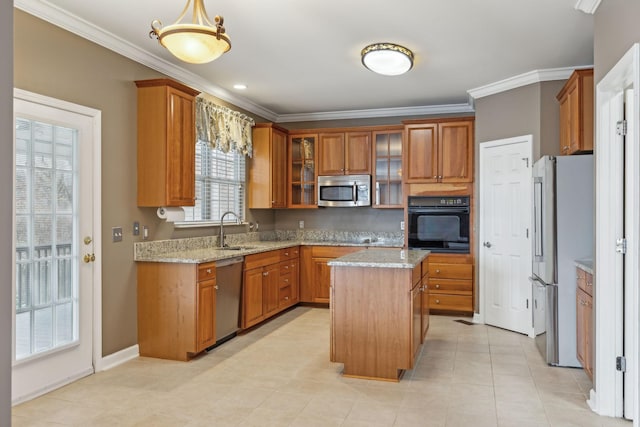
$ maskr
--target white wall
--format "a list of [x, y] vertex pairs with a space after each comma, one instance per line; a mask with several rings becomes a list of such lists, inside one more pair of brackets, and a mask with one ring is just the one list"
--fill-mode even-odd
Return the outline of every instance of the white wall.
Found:
[[0, 52], [4, 54], [5, 60], [0, 62], [0, 232], [0, 426], [9, 426], [11, 422], [11, 368], [12, 292], [11, 254], [12, 240], [12, 204], [13, 194], [12, 190], [13, 148], [13, 60], [9, 61], [6, 58], [13, 58], [13, 2], [1, 1], [0, 6]]

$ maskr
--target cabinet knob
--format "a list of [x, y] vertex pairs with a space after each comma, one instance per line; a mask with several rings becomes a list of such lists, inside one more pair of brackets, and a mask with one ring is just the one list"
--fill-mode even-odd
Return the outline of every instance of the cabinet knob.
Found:
[[439, 289], [440, 287], [439, 283], [438, 285], [437, 283], [435, 286], [436, 289]]
[[214, 289], [218, 290], [219, 288], [219, 286], [218, 285], [214, 285]]
[[284, 268], [287, 269], [290, 267], [287, 265], [285, 265]]
[[436, 273], [440, 273], [440, 269], [436, 269]]
[[440, 300], [438, 299], [437, 298], [435, 302], [437, 303], [435, 304], [438, 304], [440, 303]]
[[209, 269], [206, 269], [206, 273], [209, 274], [213, 273], [212, 272], [211, 268], [207, 268]]
[[289, 256], [289, 253], [287, 252], [285, 252], [285, 256]]
[[269, 272], [263, 272], [263, 276], [268, 276], [269, 274]]
[[289, 279], [284, 279], [284, 282], [287, 283], [289, 282]]

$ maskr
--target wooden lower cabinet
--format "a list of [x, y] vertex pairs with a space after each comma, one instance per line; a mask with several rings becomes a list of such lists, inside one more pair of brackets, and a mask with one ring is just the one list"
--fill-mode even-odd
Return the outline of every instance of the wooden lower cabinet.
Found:
[[577, 272], [576, 307], [577, 339], [577, 357], [590, 379], [593, 380], [594, 353], [593, 336], [594, 338], [593, 321], [593, 275], [579, 268], [578, 267]]
[[263, 321], [298, 302], [298, 283], [299, 247], [294, 247], [245, 256], [245, 267], [243, 284], [241, 316], [241, 328], [246, 329]]
[[334, 267], [331, 283], [331, 361], [344, 364], [343, 375], [353, 377], [392, 381], [398, 381], [404, 370], [413, 368], [422, 343], [422, 314], [421, 266], [417, 265], [414, 270], [404, 268]]
[[355, 252], [365, 249], [365, 247], [327, 246], [302, 246], [300, 252], [301, 256], [300, 285], [300, 301], [310, 303], [329, 303], [330, 299], [330, 286], [331, 268], [326, 264], [331, 260]]
[[433, 254], [428, 257], [428, 275], [429, 307], [430, 311], [459, 312], [467, 314], [472, 314], [474, 309], [473, 304], [473, 260], [468, 256]]
[[421, 312], [422, 316], [421, 321], [421, 342], [424, 343], [429, 326], [429, 316], [430, 312], [429, 307], [429, 303], [428, 262], [428, 256], [422, 263], [421, 268], [422, 274], [421, 283], [422, 287], [421, 292]]
[[141, 356], [185, 361], [214, 344], [216, 340], [215, 333], [215, 317], [216, 287], [215, 263], [195, 264], [139, 262], [137, 266], [138, 345]]

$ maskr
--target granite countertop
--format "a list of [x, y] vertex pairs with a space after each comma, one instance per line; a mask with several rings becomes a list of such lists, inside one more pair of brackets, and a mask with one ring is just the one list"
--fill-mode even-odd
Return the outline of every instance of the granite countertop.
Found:
[[574, 262], [576, 266], [577, 267], [592, 275], [594, 274], [593, 267], [593, 261], [590, 257], [586, 259], [576, 260]]
[[[233, 241], [228, 244], [235, 249], [223, 249], [218, 246], [215, 238], [207, 237], [176, 240], [136, 243], [134, 250], [134, 260], [138, 262], [198, 263], [214, 262], [220, 260], [302, 245], [325, 246], [336, 246], [369, 247], [379, 247], [402, 248], [402, 241], [371, 238], [361, 238], [352, 241], [342, 240], [315, 240], [303, 239], [275, 240], [249, 240]], [[232, 234], [227, 237], [232, 238]]]
[[384, 268], [405, 268], [412, 269], [421, 263], [423, 259], [429, 255], [430, 251], [420, 250], [392, 249], [375, 249], [371, 250], [365, 250], [346, 255], [329, 261], [328, 265], [334, 267], [361, 267]]

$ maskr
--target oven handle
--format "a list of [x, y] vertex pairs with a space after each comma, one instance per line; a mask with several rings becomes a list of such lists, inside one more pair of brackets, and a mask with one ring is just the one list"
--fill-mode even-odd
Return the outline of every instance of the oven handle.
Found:
[[435, 207], [431, 208], [409, 208], [408, 211], [409, 214], [413, 214], [444, 213], [469, 213], [469, 207]]

